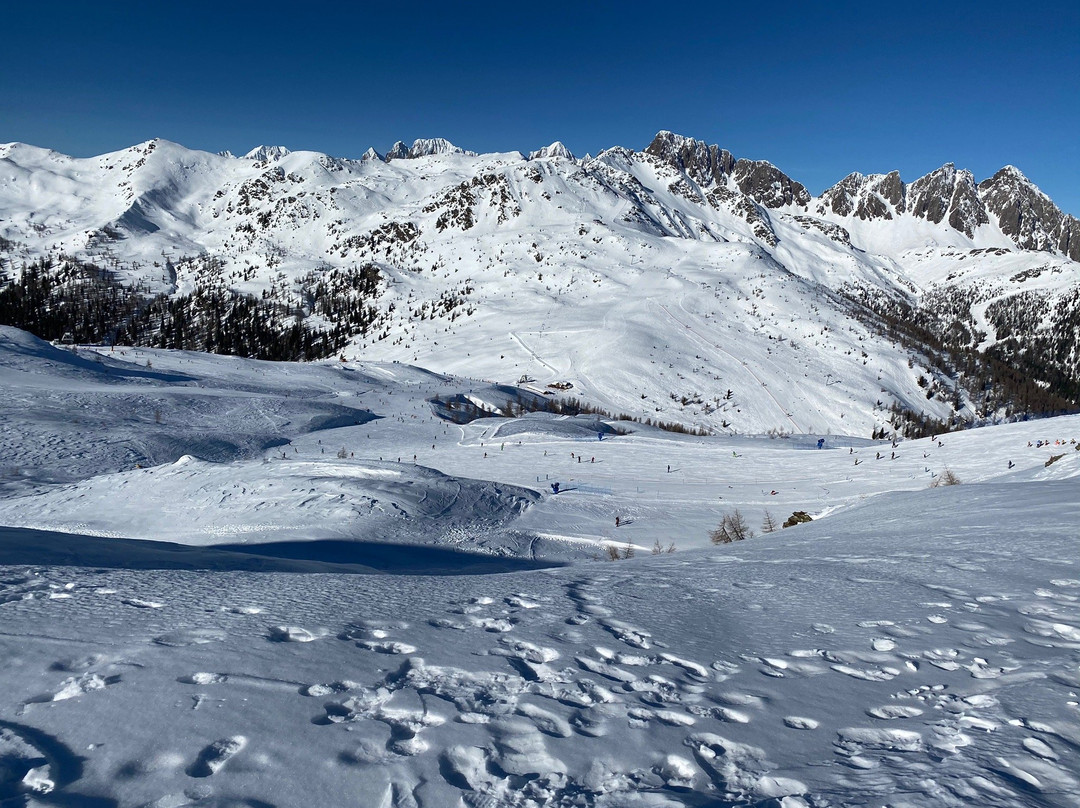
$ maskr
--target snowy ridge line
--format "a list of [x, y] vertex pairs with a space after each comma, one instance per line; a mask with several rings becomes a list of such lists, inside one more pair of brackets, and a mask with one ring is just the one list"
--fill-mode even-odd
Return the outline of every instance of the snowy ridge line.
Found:
[[[56, 340], [137, 342], [281, 358], [329, 357], [398, 362], [507, 383], [526, 375], [574, 385], [574, 393], [603, 409], [715, 432], [753, 434], [779, 430], [861, 435], [902, 432], [928, 420], [946, 426], [1068, 409], [1059, 385], [1040, 397], [991, 372], [976, 351], [1002, 351], [1005, 361], [1033, 363], [1016, 345], [1044, 346], [1032, 371], [1043, 383], [1075, 376], [1076, 336], [1069, 317], [1080, 289], [1068, 235], [1075, 226], [1016, 170], [1003, 171], [982, 183], [950, 165], [906, 185], [896, 175], [850, 176], [817, 198], [768, 162], [737, 159], [717, 146], [663, 131], [642, 152], [616, 147], [579, 161], [554, 145], [531, 161], [514, 152], [474, 156], [440, 139], [419, 140], [358, 161], [268, 146], [239, 159], [197, 152], [160, 139], [84, 161], [15, 143], [4, 148], [8, 172], [0, 180], [0, 268], [30, 267], [55, 281], [48, 312], [78, 311], [67, 324], [17, 321]], [[95, 333], [76, 333], [102, 318], [78, 309], [119, 297]], [[937, 342], [945, 340], [956, 355], [941, 365]], [[921, 328], [898, 337], [895, 320]], [[6, 284], [36, 284], [9, 271]], [[683, 333], [670, 322], [678, 300]], [[971, 359], [979, 373], [956, 376]], [[649, 302], [665, 301], [668, 317]]]

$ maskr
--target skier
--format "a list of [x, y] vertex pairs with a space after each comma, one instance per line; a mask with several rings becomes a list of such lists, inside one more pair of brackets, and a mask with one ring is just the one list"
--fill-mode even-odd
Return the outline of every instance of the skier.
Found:
[[817, 442], [817, 447], [819, 450], [824, 448], [823, 447], [825, 442], [825, 438], [819, 438]]
[[558, 482], [555, 482], [551, 483], [551, 488], [554, 494], [558, 494], [559, 493], [560, 483]]

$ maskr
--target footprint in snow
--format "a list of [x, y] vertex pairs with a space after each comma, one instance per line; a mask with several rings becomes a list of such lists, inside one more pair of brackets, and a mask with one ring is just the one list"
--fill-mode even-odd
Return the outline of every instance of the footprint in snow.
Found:
[[146, 609], [157, 609], [162, 608], [165, 604], [158, 602], [135, 598], [125, 598], [120, 601], [124, 604], [137, 608]]
[[187, 629], [171, 632], [154, 638], [153, 643], [168, 647], [184, 647], [223, 641], [228, 637], [223, 630], [209, 629]]
[[58, 690], [29, 699], [26, 704], [63, 701], [79, 697], [87, 693], [100, 690], [119, 683], [121, 679], [120, 675], [105, 676], [95, 673], [88, 673], [80, 676], [66, 678], [61, 684]]
[[404, 630], [408, 628], [409, 624], [403, 621], [393, 620], [360, 620], [346, 624], [338, 638], [345, 640], [359, 640], [382, 639], [389, 637], [391, 632]]
[[312, 684], [301, 687], [299, 691], [301, 695], [312, 697], [324, 697], [348, 692], [351, 690], [359, 690], [363, 689], [362, 683], [347, 681], [334, 682], [329, 684]]
[[228, 682], [228, 676], [225, 674], [206, 672], [196, 672], [192, 674], [179, 677], [177, 681], [183, 684], [205, 685], [212, 684], [222, 684]]
[[59, 660], [51, 664], [49, 669], [55, 671], [60, 671], [74, 673], [88, 670], [111, 661], [108, 657], [100, 654], [92, 654], [87, 656], [70, 658]]
[[392, 655], [412, 654], [418, 651], [416, 647], [403, 642], [380, 640], [362, 640], [355, 643], [357, 646], [374, 652]]
[[267, 638], [273, 642], [292, 642], [303, 643], [312, 642], [325, 634], [323, 633], [316, 633], [300, 627], [290, 626], [274, 626], [269, 628]]
[[[81, 760], [61, 742], [37, 729], [5, 721], [0, 721], [0, 805], [42, 804], [37, 799], [61, 790], [81, 775]], [[68, 793], [63, 800], [57, 800], [55, 804], [75, 804], [78, 795]]]
[[511, 631], [516, 620], [512, 619], [494, 618], [480, 618], [469, 616], [469, 621], [473, 626], [481, 628], [488, 632], [499, 633], [503, 633]]
[[648, 632], [621, 621], [612, 619], [605, 619], [600, 621], [601, 626], [621, 641], [632, 647], [647, 650], [651, 647], [651, 634]]
[[923, 710], [914, 706], [902, 705], [887, 705], [876, 707], [866, 710], [867, 715], [882, 720], [891, 720], [905, 718], [911, 718], [922, 714]]
[[227, 762], [244, 749], [248, 741], [242, 734], [227, 738], [218, 740], [202, 749], [196, 760], [187, 770], [187, 774], [192, 777], [203, 778], [211, 776], [219, 771]]

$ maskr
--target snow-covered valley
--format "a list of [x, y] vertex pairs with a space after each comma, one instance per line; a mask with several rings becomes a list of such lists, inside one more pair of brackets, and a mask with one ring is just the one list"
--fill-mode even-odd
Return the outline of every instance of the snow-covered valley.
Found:
[[[590, 415], [499, 414], [512, 399], [510, 387], [391, 362], [275, 363], [160, 349], [57, 347], [5, 326], [0, 340], [0, 804], [119, 806], [730, 806], [1070, 806], [1080, 791], [1080, 567], [1075, 526], [1080, 516], [1080, 417], [1066, 415], [889, 443], [801, 426], [790, 433], [690, 436]], [[712, 545], [708, 534], [737, 509], [757, 535], [731, 544]], [[797, 511], [813, 521], [767, 533]], [[459, 418], [447, 402], [469, 402], [473, 414]]]

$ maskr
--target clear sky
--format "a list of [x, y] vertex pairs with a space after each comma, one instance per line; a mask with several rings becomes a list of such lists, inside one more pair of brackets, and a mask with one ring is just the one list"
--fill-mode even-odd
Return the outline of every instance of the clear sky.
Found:
[[411, 2], [346, 3], [38, 2], [6, 3], [0, 17], [0, 142], [18, 140], [80, 156], [104, 153], [159, 136], [199, 150], [244, 152], [263, 142], [357, 157], [370, 145], [383, 153], [395, 140], [439, 136], [476, 151], [532, 150], [560, 138], [578, 155], [616, 145], [643, 149], [657, 130], [668, 129], [719, 144], [740, 157], [769, 160], [817, 193], [850, 172], [899, 171], [909, 181], [951, 160], [983, 179], [1005, 164], [1016, 164], [1066, 211], [1080, 216], [1080, 1], [947, 3], [801, 2], [561, 3]]

